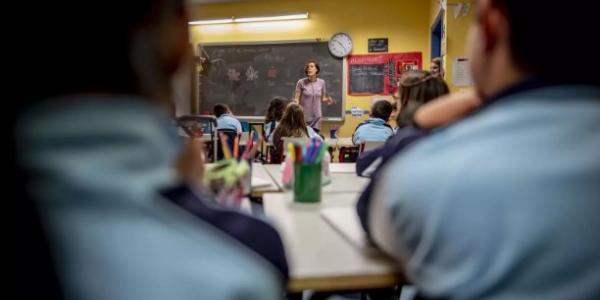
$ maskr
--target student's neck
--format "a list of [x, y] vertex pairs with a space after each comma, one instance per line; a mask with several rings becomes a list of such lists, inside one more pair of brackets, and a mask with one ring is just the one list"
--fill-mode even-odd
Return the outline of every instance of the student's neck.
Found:
[[531, 76], [523, 73], [515, 73], [511, 74], [507, 73], [502, 74], [504, 75], [500, 75], [493, 77], [497, 79], [488, 83], [486, 88], [483, 93], [484, 95], [484, 99], [492, 97], [513, 86], [525, 80]]
[[308, 77], [309, 81], [313, 82], [317, 80], [317, 76], [315, 75], [309, 75]]
[[520, 82], [521, 82], [530, 77], [530, 75], [519, 69], [509, 57], [508, 55], [499, 55], [495, 61], [491, 62], [491, 66], [488, 66], [487, 80], [483, 81], [480, 87], [480, 92], [484, 99], [491, 97]]

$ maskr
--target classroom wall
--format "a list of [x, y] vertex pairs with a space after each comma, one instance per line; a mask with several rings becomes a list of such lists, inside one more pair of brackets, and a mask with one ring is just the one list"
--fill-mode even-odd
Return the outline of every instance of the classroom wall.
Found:
[[[475, 1], [471, 0], [464, 0], [460, 1], [448, 1], [447, 9], [443, 17], [446, 25], [446, 33], [447, 51], [444, 57], [445, 78], [449, 85], [451, 91], [457, 91], [465, 87], [458, 87], [453, 84], [453, 77], [452, 70], [455, 57], [467, 57], [467, 50], [466, 45], [469, 28], [475, 17], [476, 13], [476, 9], [474, 5]], [[471, 7], [467, 15], [465, 16], [454, 17], [454, 5], [460, 3], [470, 3]], [[430, 13], [429, 18], [431, 27], [441, 7], [440, 8], [439, 0], [430, 0]]]
[[[471, 8], [467, 16], [460, 16], [456, 18], [454, 16], [454, 7], [450, 7], [446, 12], [446, 20], [448, 36], [447, 41], [446, 72], [446, 80], [448, 81], [451, 91], [456, 91], [462, 89], [452, 84], [453, 79], [452, 70], [455, 58], [460, 57], [467, 57], [467, 50], [466, 45], [469, 28], [474, 19], [476, 14], [476, 10], [473, 3], [475, 1], [459, 1], [463, 3], [472, 3]], [[452, 3], [458, 3], [453, 1]]]
[[[431, 44], [431, 34], [432, 28], [437, 17], [440, 12], [441, 9], [440, 0], [429, 0], [430, 4], [429, 11], [429, 37], [430, 37], [428, 41], [429, 42], [429, 46], [428, 51], [431, 52], [432, 45]], [[424, 64], [423, 68], [427, 70], [431, 69], [430, 68], [432, 58]], [[444, 24], [445, 22], [445, 13], [442, 17]]]
[[[275, 15], [304, 12], [310, 12], [310, 19], [295, 21], [197, 26], [191, 27], [191, 41], [195, 44], [199, 43], [272, 41], [289, 40], [316, 39], [328, 40], [334, 33], [341, 31], [351, 34], [354, 45], [353, 54], [367, 54], [368, 38], [387, 37], [389, 41], [389, 52], [404, 52], [419, 51], [423, 53], [424, 68], [429, 68], [430, 20], [430, 2], [421, 0], [368, 0], [252, 0], [254, 1], [197, 5], [191, 7], [190, 15], [191, 19], [210, 19], [228, 17]], [[367, 117], [358, 118], [347, 115], [338, 132], [339, 136], [350, 137], [356, 126]], [[371, 102], [371, 96], [346, 96], [346, 109], [357, 106], [363, 109], [369, 109]], [[331, 126], [339, 127], [340, 123], [324, 123], [322, 129], [326, 136]]]
[[440, 4], [440, 0], [429, 0], [430, 4], [429, 11], [429, 21], [430, 27], [432, 26], [441, 8]]

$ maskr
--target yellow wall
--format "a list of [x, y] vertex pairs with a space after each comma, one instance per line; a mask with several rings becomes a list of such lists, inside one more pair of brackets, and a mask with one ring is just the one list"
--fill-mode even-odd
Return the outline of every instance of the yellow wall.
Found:
[[474, 19], [476, 14], [476, 10], [472, 1], [459, 1], [462, 3], [472, 3], [471, 7], [467, 16], [460, 16], [457, 18], [454, 17], [454, 8], [450, 5], [458, 2], [456, 1], [449, 2], [445, 20], [447, 25], [447, 52], [445, 58], [446, 74], [445, 78], [450, 86], [451, 91], [456, 91], [460, 89], [452, 84], [452, 71], [454, 59], [458, 57], [466, 57], [467, 53], [466, 44], [469, 26]]
[[[295, 21], [197, 26], [191, 27], [191, 38], [193, 43], [268, 41], [312, 39], [320, 38], [327, 41], [334, 33], [342, 31], [350, 34], [354, 44], [353, 54], [367, 54], [368, 38], [389, 37], [389, 52], [404, 52], [419, 51], [423, 53], [424, 68], [428, 68], [430, 35], [430, 2], [422, 0], [308, 0], [255, 0], [221, 4], [197, 5], [191, 8], [190, 15], [191, 19], [209, 19], [236, 16], [248, 16], [275, 15], [304, 12], [310, 12], [310, 19]], [[347, 115], [345, 121], [338, 131], [339, 136], [347, 137], [351, 136], [356, 126], [366, 118], [357, 118]], [[371, 97], [346, 96], [346, 109], [356, 106], [365, 109], [369, 109]], [[325, 136], [331, 124], [323, 124], [323, 129]]]
[[[428, 42], [429, 47], [428, 50], [430, 54], [431, 52], [431, 47], [432, 49], [431, 40], [431, 33], [432, 27], [435, 21], [436, 20], [441, 8], [440, 4], [440, 0], [429, 0], [430, 4], [429, 17], [429, 44]], [[429, 70], [430, 68], [431, 62], [430, 60], [425, 63], [424, 64], [423, 68]], [[441, 17], [445, 19], [445, 15]]]
[[[453, 77], [452, 74], [453, 62], [456, 57], [466, 57], [467, 53], [466, 45], [468, 30], [471, 23], [474, 19], [476, 10], [474, 6], [475, 1], [471, 0], [463, 0], [459, 1], [448, 1], [447, 9], [443, 17], [446, 28], [446, 33], [447, 51], [444, 57], [445, 80], [447, 81], [451, 91], [456, 91], [462, 89], [452, 84]], [[459, 3], [470, 3], [471, 7], [467, 16], [460, 16], [457, 18], [454, 17], [454, 7], [453, 5]], [[441, 8], [438, 0], [430, 0], [430, 11], [429, 18], [430, 26], [432, 26]], [[426, 66], [429, 67], [429, 62]]]

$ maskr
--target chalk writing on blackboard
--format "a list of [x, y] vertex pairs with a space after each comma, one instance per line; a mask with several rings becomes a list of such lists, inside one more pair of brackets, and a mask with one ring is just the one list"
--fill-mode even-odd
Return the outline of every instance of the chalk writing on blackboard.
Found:
[[368, 93], [370, 94], [381, 93], [384, 91], [384, 64], [364, 64], [360, 65], [351, 65], [350, 74], [350, 93]]
[[292, 98], [298, 81], [306, 76], [304, 72], [304, 65], [308, 59], [316, 59], [320, 65], [320, 72], [319, 77], [326, 81], [328, 93], [336, 103], [322, 106], [323, 116], [326, 120], [340, 120], [344, 117], [343, 102], [343, 60], [334, 57], [329, 53], [327, 42], [305, 42], [242, 44], [212, 44], [198, 45], [201, 64], [198, 68], [199, 76], [199, 105], [201, 114], [210, 113], [214, 104], [219, 103], [227, 104], [237, 116], [244, 118], [265, 116], [270, 98], [277, 96]]

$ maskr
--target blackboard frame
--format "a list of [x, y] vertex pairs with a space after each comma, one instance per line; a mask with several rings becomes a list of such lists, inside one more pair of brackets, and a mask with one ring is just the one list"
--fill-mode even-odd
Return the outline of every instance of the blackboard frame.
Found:
[[[232, 46], [255, 45], [272, 45], [283, 44], [306, 43], [320, 43], [327, 42], [327, 40], [317, 39], [302, 39], [298, 40], [289, 40], [267, 41], [228, 42], [197, 43], [193, 51], [197, 51], [200, 45], [205, 46]], [[345, 56], [342, 61], [342, 72], [341, 83], [342, 89], [341, 94], [342, 99], [341, 108], [339, 112], [339, 117], [336, 112], [336, 117], [326, 117], [324, 116], [322, 120], [326, 122], [343, 122], [345, 119], [346, 106], [347, 88], [347, 59]], [[264, 116], [254, 116], [236, 115], [237, 118], [247, 121], [264, 121]], [[195, 93], [195, 105], [200, 108], [200, 93]], [[199, 89], [201, 77], [200, 76], [196, 76], [195, 88]], [[333, 100], [339, 101], [339, 99], [335, 99]], [[195, 55], [198, 56], [199, 52]]]

